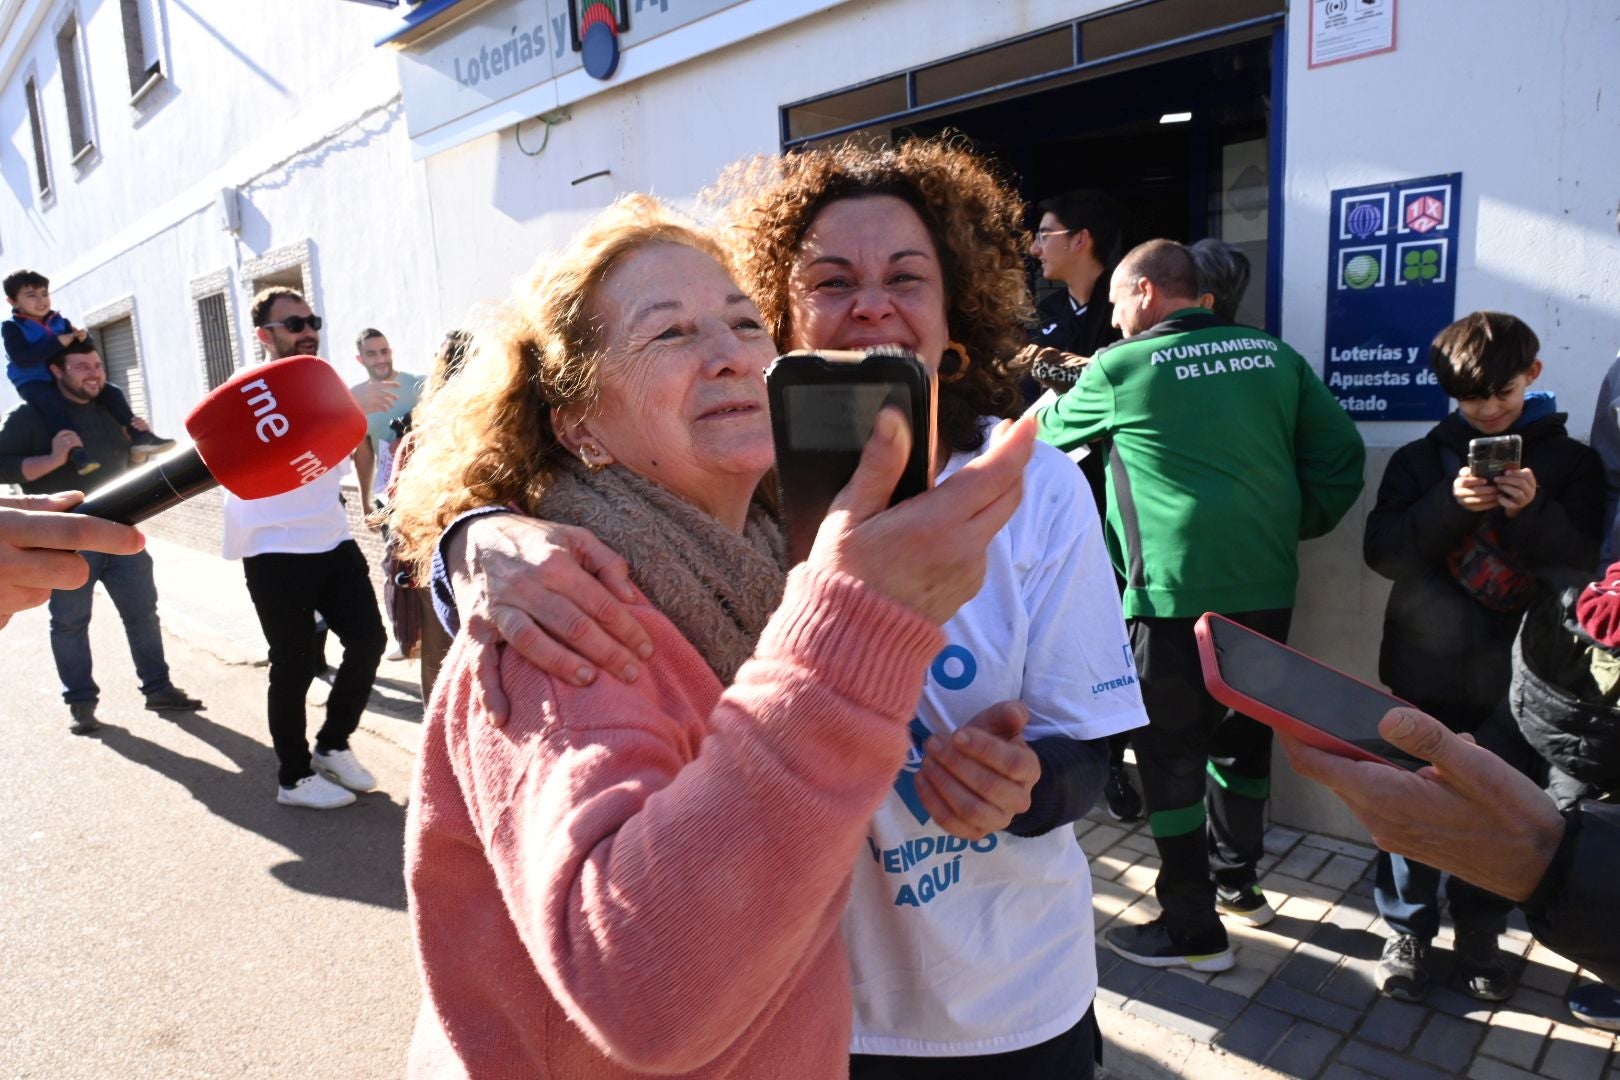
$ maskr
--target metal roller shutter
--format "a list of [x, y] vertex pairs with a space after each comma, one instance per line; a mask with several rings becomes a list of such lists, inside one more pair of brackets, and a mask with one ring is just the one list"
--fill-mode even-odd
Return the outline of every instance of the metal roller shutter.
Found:
[[202, 342], [205, 372], [208, 390], [215, 389], [234, 374], [234, 362], [224, 293], [214, 293], [197, 299], [197, 306]]
[[147, 394], [137, 352], [133, 319], [125, 318], [94, 328], [109, 382], [123, 388], [134, 415], [141, 417], [149, 417]]

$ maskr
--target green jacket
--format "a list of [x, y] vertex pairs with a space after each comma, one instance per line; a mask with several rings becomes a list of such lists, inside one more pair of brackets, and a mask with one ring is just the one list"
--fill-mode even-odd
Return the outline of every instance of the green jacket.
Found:
[[1039, 413], [1039, 438], [1066, 451], [1104, 437], [1112, 441], [1107, 484], [1107, 538], [1114, 565], [1126, 582], [1123, 605], [1127, 616], [1182, 617], [1292, 607], [1298, 574], [1297, 541], [1326, 534], [1348, 510], [1363, 488], [1364, 444], [1353, 423], [1305, 360], [1285, 343], [1259, 330], [1227, 323], [1202, 308], [1187, 308], [1142, 333], [1097, 352], [1076, 386]]

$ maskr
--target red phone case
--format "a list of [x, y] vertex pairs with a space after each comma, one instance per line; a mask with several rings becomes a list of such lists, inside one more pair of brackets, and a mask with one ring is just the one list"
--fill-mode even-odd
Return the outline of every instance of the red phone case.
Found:
[[[1247, 696], [1225, 683], [1220, 672], [1211, 625], [1213, 619], [1236, 625], [1242, 632], [1267, 637], [1217, 613], [1205, 613], [1195, 624], [1195, 635], [1206, 689], [1217, 701], [1306, 744], [1336, 755], [1352, 759], [1373, 762], [1399, 768], [1394, 762], [1343, 740], [1306, 722]], [[1340, 671], [1268, 637], [1265, 638], [1301, 658], [1369, 688], [1399, 704], [1409, 704], [1381, 689]]]

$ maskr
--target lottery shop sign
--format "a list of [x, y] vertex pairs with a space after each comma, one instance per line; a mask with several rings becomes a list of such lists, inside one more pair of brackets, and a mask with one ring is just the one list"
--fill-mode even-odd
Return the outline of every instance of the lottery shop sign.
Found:
[[1332, 191], [1323, 378], [1347, 412], [1356, 420], [1421, 420], [1442, 418], [1448, 410], [1448, 399], [1428, 368], [1428, 346], [1436, 333], [1455, 318], [1455, 278], [1460, 235], [1459, 214], [1460, 172]]

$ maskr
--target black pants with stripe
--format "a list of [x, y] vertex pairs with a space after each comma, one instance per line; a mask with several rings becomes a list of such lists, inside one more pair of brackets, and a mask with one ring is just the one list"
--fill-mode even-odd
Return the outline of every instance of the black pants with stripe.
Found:
[[[1191, 618], [1134, 617], [1127, 622], [1149, 725], [1132, 732], [1150, 826], [1161, 861], [1155, 893], [1171, 930], [1198, 936], [1220, 927], [1214, 904], [1215, 882], [1234, 887], [1253, 881], [1263, 849], [1265, 802], [1270, 789], [1271, 729], [1218, 703], [1205, 689]], [[1275, 609], [1228, 614], [1229, 618], [1279, 641], [1286, 639], [1293, 610]]]

